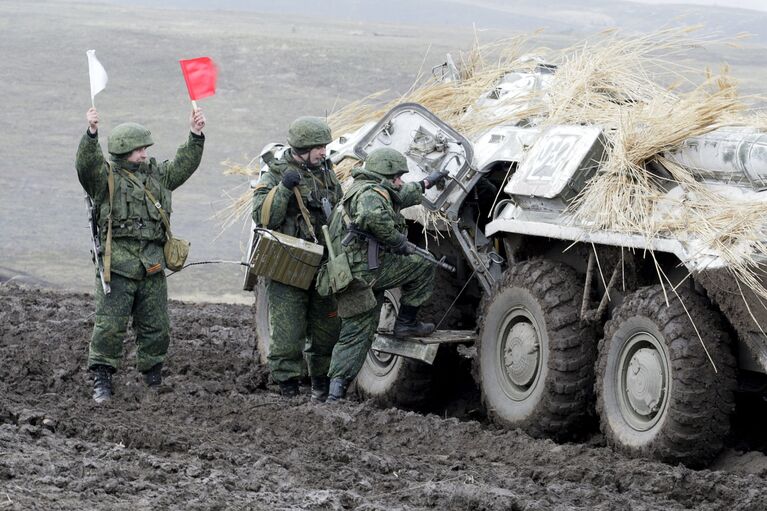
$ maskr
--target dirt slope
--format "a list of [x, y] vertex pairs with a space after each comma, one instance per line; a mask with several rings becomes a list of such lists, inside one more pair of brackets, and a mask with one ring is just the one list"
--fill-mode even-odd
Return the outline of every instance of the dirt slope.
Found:
[[767, 509], [767, 473], [761, 452], [729, 453], [736, 461], [723, 464], [727, 470], [696, 471], [642, 460], [628, 460], [599, 445], [598, 435], [591, 443], [562, 445], [533, 439], [518, 431], [501, 431], [481, 423], [391, 409], [382, 411], [362, 402], [333, 406], [311, 404], [305, 396], [284, 402], [268, 387], [266, 370], [255, 364], [250, 307], [242, 306], [172, 302], [173, 341], [162, 392], [146, 392], [132, 366], [132, 355], [126, 356], [126, 369], [116, 374], [116, 399], [105, 407], [92, 403], [84, 366], [93, 308], [89, 295], [30, 289], [7, 282], [0, 284], [0, 492], [0, 509], [364, 509], [518, 510], [583, 509]]

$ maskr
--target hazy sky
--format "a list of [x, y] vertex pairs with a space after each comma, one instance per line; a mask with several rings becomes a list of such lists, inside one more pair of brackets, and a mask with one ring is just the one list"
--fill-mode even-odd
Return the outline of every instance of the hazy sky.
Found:
[[708, 5], [723, 7], [732, 7], [757, 10], [763, 11], [767, 11], [767, 0], [630, 0], [632, 1], [644, 3], [663, 4], [685, 4]]

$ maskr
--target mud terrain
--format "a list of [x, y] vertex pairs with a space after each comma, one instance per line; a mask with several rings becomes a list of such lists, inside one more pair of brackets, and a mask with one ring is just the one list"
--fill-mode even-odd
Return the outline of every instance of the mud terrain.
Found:
[[126, 339], [124, 368], [116, 374], [116, 399], [102, 407], [91, 401], [85, 363], [93, 307], [90, 295], [30, 288], [8, 281], [0, 284], [0, 504], [0, 509], [365, 509], [519, 510], [580, 509], [767, 509], [767, 465], [760, 451], [743, 453], [730, 449], [718, 462], [717, 469], [697, 471], [648, 461], [623, 458], [602, 446], [599, 434], [582, 444], [556, 444], [547, 440], [535, 440], [518, 431], [502, 431], [481, 421], [377, 407], [354, 401], [339, 405], [316, 405], [305, 396], [286, 401], [278, 397], [269, 383], [266, 369], [258, 365], [252, 326], [252, 310], [248, 306], [172, 302], [173, 341], [160, 392], [147, 391], [133, 367], [132, 338]]

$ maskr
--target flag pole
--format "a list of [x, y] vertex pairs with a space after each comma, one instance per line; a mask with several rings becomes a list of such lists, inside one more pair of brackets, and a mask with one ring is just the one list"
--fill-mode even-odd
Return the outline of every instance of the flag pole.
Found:
[[197, 103], [196, 100], [191, 100], [192, 106], [194, 111], [197, 111], [198, 109]]

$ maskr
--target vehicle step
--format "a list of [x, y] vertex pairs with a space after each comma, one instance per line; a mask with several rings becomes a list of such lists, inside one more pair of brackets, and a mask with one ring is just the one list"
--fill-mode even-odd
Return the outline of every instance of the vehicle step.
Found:
[[394, 336], [389, 332], [378, 332], [371, 348], [374, 350], [423, 361], [428, 364], [433, 364], [440, 344], [459, 343], [474, 343], [477, 339], [477, 333], [472, 330], [437, 330], [429, 336], [399, 338]]

